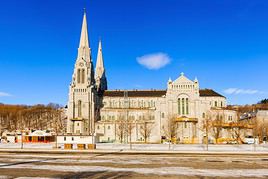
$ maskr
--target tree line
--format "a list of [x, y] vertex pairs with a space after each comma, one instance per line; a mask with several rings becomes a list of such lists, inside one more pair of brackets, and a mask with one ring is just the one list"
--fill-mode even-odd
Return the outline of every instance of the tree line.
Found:
[[65, 129], [63, 109], [57, 104], [51, 103], [47, 105], [39, 105], [41, 104], [31, 106], [23, 105], [14, 105], [0, 104], [0, 135], [4, 130], [10, 131], [30, 129], [41, 130], [45, 130], [49, 129], [55, 131], [53, 132], [62, 133], [66, 130]]

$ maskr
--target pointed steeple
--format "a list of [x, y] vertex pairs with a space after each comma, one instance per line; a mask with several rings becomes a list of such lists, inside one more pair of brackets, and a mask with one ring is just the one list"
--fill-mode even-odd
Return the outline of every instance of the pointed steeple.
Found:
[[91, 59], [91, 53], [90, 48], [88, 35], [87, 22], [86, 13], [84, 8], [84, 10], [83, 21], [82, 26], [80, 38], [80, 41], [78, 51], [78, 59], [81, 59], [82, 58], [87, 61], [89, 62], [93, 61]]
[[102, 46], [101, 41], [100, 39], [99, 44], [97, 57], [96, 68], [96, 77], [97, 77], [101, 78], [105, 70], [104, 67], [103, 59], [102, 50]]
[[104, 64], [103, 60], [102, 47], [101, 41], [100, 39], [99, 44], [97, 57], [96, 68], [95, 79], [98, 91], [100, 92], [104, 92], [102, 91], [107, 90], [107, 80], [106, 80]]
[[87, 47], [89, 48], [88, 33], [87, 26], [87, 22], [86, 13], [84, 9], [84, 13], [83, 20], [81, 33], [80, 40], [79, 48]]

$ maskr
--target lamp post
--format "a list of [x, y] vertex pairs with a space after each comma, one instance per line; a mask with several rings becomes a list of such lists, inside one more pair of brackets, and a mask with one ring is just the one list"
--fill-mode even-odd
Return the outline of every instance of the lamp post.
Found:
[[21, 130], [21, 149], [23, 149], [23, 130]]

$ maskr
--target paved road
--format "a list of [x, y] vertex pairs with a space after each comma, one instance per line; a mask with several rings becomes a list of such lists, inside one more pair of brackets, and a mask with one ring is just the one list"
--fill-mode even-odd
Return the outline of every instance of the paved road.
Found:
[[70, 154], [66, 153], [56, 154], [48, 154], [44, 153], [40, 154], [36, 153], [11, 153], [2, 151], [0, 154], [0, 178], [40, 177], [47, 178], [146, 178], [219, 178], [268, 178], [268, 154], [261, 154], [259, 153], [247, 155], [231, 154], [215, 154], [211, 153], [203, 154], [194, 153], [190, 154], [173, 154], [175, 153], [154, 155], [146, 154], [129, 154], [120, 155], [120, 150], [116, 153], [101, 153], [97, 154], [83, 153], [76, 153]]

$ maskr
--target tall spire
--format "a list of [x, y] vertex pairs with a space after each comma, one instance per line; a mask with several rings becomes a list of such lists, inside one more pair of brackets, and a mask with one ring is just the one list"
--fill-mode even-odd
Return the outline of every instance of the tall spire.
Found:
[[89, 44], [88, 33], [87, 25], [87, 21], [85, 9], [84, 10], [83, 21], [82, 26], [80, 40], [78, 51], [78, 58], [76, 59], [82, 59], [89, 62], [92, 62], [91, 56], [91, 52]]
[[101, 78], [104, 72], [104, 65], [103, 61], [102, 48], [101, 40], [100, 39], [99, 44], [97, 57], [96, 68], [96, 77], [97, 77]]
[[88, 34], [87, 25], [86, 12], [84, 8], [84, 13], [82, 27], [81, 33], [80, 40], [79, 48], [87, 47], [89, 48]]
[[102, 48], [101, 39], [99, 42], [98, 52], [97, 56], [96, 69], [95, 78], [97, 87], [99, 92], [104, 92], [102, 91], [107, 90], [107, 80], [106, 80], [104, 64], [103, 59]]

